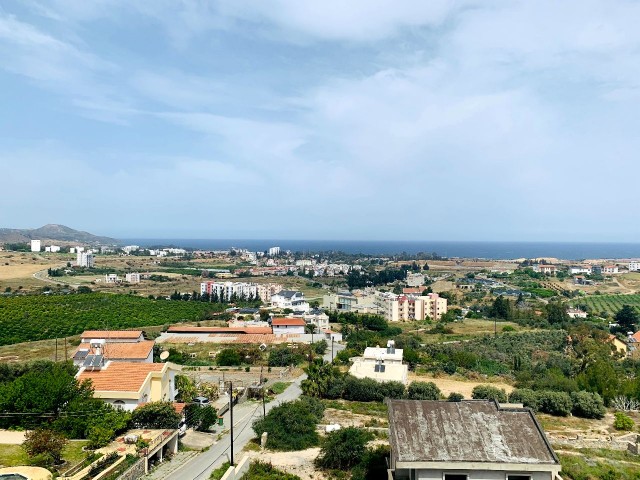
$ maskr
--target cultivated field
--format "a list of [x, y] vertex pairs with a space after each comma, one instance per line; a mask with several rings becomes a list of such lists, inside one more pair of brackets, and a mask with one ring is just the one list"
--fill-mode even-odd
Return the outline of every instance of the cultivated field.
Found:
[[585, 297], [572, 303], [577, 304], [583, 304], [587, 305], [592, 313], [605, 316], [610, 315], [614, 315], [621, 309], [623, 305], [629, 305], [633, 307], [640, 313], [640, 295], [634, 294], [632, 295], [594, 295]]

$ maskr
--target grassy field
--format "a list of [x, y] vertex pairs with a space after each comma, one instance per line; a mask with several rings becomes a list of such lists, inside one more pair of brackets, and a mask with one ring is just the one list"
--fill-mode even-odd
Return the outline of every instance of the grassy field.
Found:
[[640, 295], [634, 295], [594, 295], [585, 297], [573, 302], [575, 304], [586, 304], [592, 313], [599, 315], [615, 315], [625, 304], [634, 307], [637, 312], [640, 313]]
[[154, 300], [132, 295], [116, 295], [92, 293], [90, 294], [58, 295], [46, 296], [42, 295], [7, 297], [0, 298], [0, 345], [72, 336], [80, 333], [86, 329], [115, 329], [132, 328], [199, 320], [207, 318], [210, 314], [223, 309], [224, 305], [196, 302]]
[[[0, 466], [8, 467], [28, 464], [28, 457], [21, 445], [0, 444]], [[87, 454], [82, 449], [87, 443], [87, 441], [70, 441], [64, 449], [63, 452], [63, 459], [73, 465], [77, 464], [85, 458]]]

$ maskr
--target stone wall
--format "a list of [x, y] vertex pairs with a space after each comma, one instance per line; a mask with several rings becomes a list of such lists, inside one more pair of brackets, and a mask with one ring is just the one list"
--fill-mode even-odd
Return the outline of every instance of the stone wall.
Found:
[[145, 475], [145, 462], [144, 458], [141, 458], [126, 471], [121, 475], [119, 476], [117, 480], [136, 480], [140, 478]]

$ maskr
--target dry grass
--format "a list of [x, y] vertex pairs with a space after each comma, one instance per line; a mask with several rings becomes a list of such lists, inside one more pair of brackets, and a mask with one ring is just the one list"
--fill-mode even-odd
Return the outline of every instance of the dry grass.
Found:
[[409, 382], [415, 381], [434, 382], [446, 397], [452, 392], [461, 393], [467, 399], [471, 398], [473, 388], [478, 385], [489, 384], [493, 386], [504, 390], [509, 394], [515, 387], [506, 383], [500, 378], [490, 378], [479, 380], [469, 380], [458, 377], [450, 376], [437, 376], [430, 374], [417, 374], [413, 372], [409, 372]]

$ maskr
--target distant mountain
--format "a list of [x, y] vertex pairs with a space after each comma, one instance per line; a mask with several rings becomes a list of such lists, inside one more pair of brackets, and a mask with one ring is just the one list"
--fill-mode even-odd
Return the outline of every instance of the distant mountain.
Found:
[[18, 229], [0, 228], [0, 243], [15, 243], [28, 242], [33, 239], [38, 239], [46, 241], [54, 241], [87, 244], [115, 244], [120, 243], [115, 239], [108, 237], [94, 235], [87, 232], [75, 230], [63, 225], [53, 224], [49, 224], [36, 229]]

